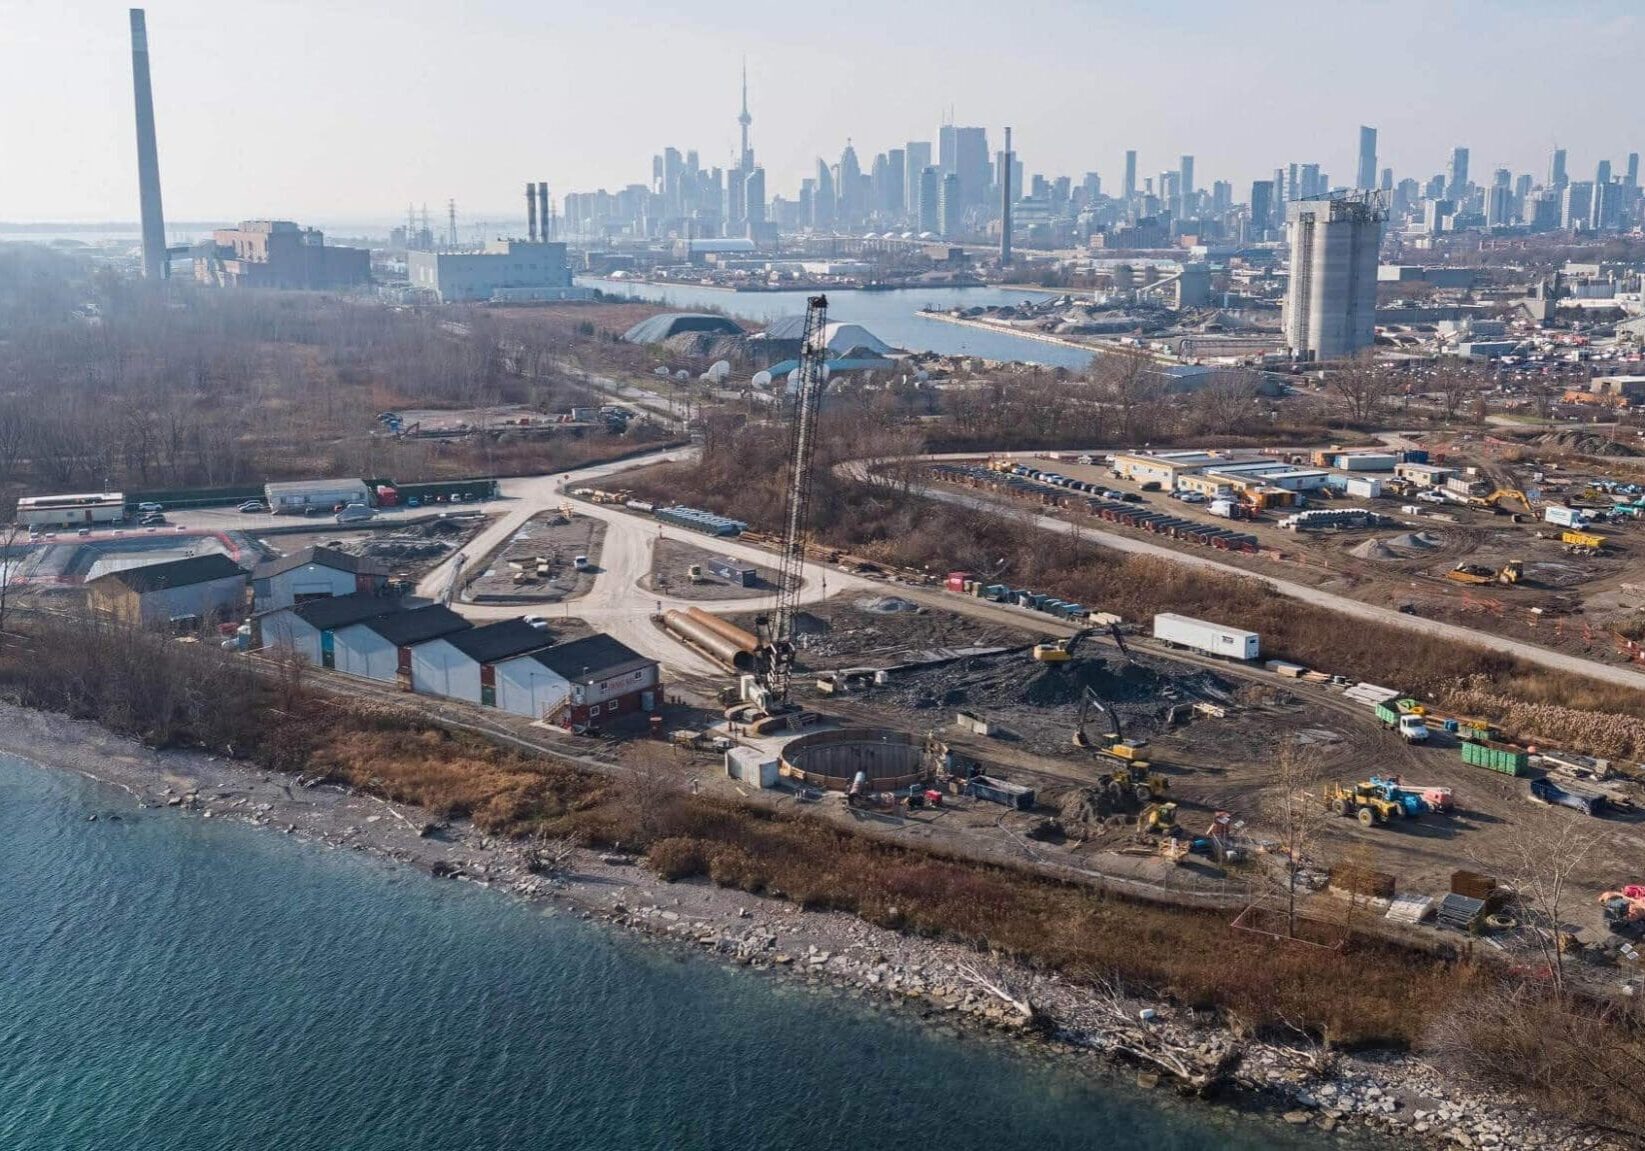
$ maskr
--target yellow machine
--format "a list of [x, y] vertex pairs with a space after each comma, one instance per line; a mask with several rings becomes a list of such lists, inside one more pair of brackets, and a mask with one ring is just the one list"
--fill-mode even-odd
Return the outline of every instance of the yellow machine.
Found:
[[1151, 803], [1139, 814], [1137, 825], [1138, 831], [1145, 834], [1154, 833], [1165, 833], [1175, 826], [1177, 805], [1171, 802]]
[[1064, 639], [1048, 640], [1034, 645], [1030, 656], [1037, 662], [1055, 663], [1070, 662], [1078, 648], [1094, 629], [1083, 629]]
[[1463, 562], [1457, 564], [1451, 571], [1447, 572], [1445, 578], [1452, 581], [1472, 585], [1485, 585], [1495, 583], [1508, 585], [1517, 584], [1523, 578], [1523, 560], [1511, 560], [1499, 570], [1480, 565]]
[[1561, 542], [1574, 547], [1598, 551], [1602, 550], [1608, 542], [1608, 537], [1593, 533], [1576, 530], [1565, 530], [1561, 536]]
[[1403, 818], [1403, 808], [1396, 802], [1385, 797], [1369, 784], [1360, 784], [1350, 787], [1333, 783], [1326, 788], [1324, 797], [1326, 808], [1340, 815], [1356, 817], [1363, 826], [1370, 827], [1384, 824], [1393, 819]]
[[[1082, 696], [1080, 714], [1072, 740], [1076, 746], [1094, 750], [1100, 756], [1114, 762], [1115, 767], [1099, 781], [1110, 787], [1127, 793], [1140, 803], [1148, 803], [1169, 793], [1169, 780], [1162, 775], [1149, 772], [1149, 762], [1141, 757], [1147, 742], [1124, 738], [1119, 718], [1111, 708], [1107, 707], [1090, 687], [1086, 687]], [[1108, 715], [1113, 730], [1099, 742], [1095, 743], [1085, 727], [1093, 711], [1100, 711]]]
[[1502, 509], [1505, 502], [1512, 502], [1520, 505], [1526, 514], [1534, 514], [1534, 509], [1530, 500], [1523, 491], [1515, 488], [1499, 488], [1484, 497], [1485, 504]]

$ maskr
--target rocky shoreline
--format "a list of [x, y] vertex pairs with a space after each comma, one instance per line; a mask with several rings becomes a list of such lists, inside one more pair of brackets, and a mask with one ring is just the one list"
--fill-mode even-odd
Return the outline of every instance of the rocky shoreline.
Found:
[[626, 856], [551, 845], [537, 847], [486, 836], [465, 823], [432, 826], [422, 811], [336, 786], [290, 777], [198, 752], [155, 752], [87, 723], [0, 703], [0, 750], [49, 768], [71, 771], [124, 790], [138, 807], [175, 811], [179, 817], [230, 819], [497, 888], [526, 901], [561, 901], [594, 918], [752, 970], [897, 1004], [935, 1023], [981, 1029], [1067, 1057], [1092, 1057], [1134, 1073], [1139, 1086], [1188, 1093], [1215, 1085], [1234, 1105], [1271, 1114], [1273, 1121], [1335, 1134], [1442, 1147], [1622, 1149], [1641, 1145], [1583, 1131], [1464, 1088], [1418, 1058], [1398, 1054], [1330, 1056], [1314, 1048], [1238, 1040], [1219, 1025], [1173, 1005], [1137, 1001], [995, 960], [958, 944], [902, 935], [840, 912], [821, 912], [700, 882], [666, 883]]

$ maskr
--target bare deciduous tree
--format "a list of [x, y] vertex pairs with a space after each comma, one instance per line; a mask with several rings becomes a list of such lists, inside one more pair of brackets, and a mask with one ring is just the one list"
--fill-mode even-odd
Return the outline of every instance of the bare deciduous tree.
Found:
[[1345, 405], [1352, 420], [1357, 423], [1373, 422], [1382, 411], [1396, 390], [1396, 385], [1391, 375], [1379, 369], [1370, 356], [1364, 356], [1341, 368], [1331, 371], [1327, 378], [1327, 388]]
[[1332, 815], [1324, 805], [1321, 789], [1327, 774], [1320, 754], [1314, 747], [1286, 741], [1275, 756], [1275, 788], [1264, 804], [1266, 821], [1274, 830], [1282, 857], [1282, 873], [1277, 882], [1284, 902], [1288, 937], [1296, 937], [1298, 875]]

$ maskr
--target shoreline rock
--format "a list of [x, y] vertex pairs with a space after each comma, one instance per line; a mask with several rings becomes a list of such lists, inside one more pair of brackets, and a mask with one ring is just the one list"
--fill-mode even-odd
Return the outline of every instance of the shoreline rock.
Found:
[[[338, 786], [301, 780], [198, 752], [156, 752], [81, 721], [0, 704], [0, 750], [50, 770], [67, 770], [119, 788], [157, 817], [207, 817], [265, 827], [333, 848], [348, 848], [443, 879], [468, 881], [535, 904], [553, 901], [582, 915], [686, 951], [712, 954], [735, 967], [912, 1011], [929, 1025], [994, 1036], [1021, 1050], [1096, 1062], [1116, 1083], [1195, 1094], [1186, 1077], [1170, 1073], [1171, 1060], [1208, 1080], [1204, 1094], [1288, 1126], [1312, 1126], [1335, 1137], [1353, 1132], [1438, 1147], [1623, 1150], [1630, 1145], [1473, 1093], [1414, 1056], [1394, 1054], [1339, 1055], [1321, 1076], [1321, 1052], [1243, 1040], [1175, 1005], [1124, 997], [1010, 964], [955, 943], [901, 935], [841, 912], [807, 911], [781, 900], [712, 886], [705, 879], [668, 884], [619, 853], [576, 849], [551, 874], [534, 873], [526, 844], [493, 839], [464, 822], [450, 824], [429, 835], [427, 813]], [[1163, 1051], [1168, 1063], [1150, 1062]]]

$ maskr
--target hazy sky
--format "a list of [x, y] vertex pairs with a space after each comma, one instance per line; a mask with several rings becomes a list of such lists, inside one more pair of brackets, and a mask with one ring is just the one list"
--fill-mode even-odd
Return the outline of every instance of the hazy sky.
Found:
[[[395, 219], [412, 200], [440, 214], [453, 196], [464, 220], [514, 218], [525, 179], [547, 179], [553, 194], [647, 181], [650, 157], [666, 145], [699, 149], [704, 166], [728, 164], [735, 151], [738, 59], [748, 54], [753, 143], [771, 193], [791, 196], [819, 154], [835, 159], [850, 136], [866, 169], [875, 151], [933, 137], [948, 107], [958, 123], [1012, 127], [1028, 172], [1080, 174], [1093, 169], [1117, 189], [1124, 148], [1139, 149], [1141, 174], [1153, 175], [1193, 152], [1199, 186], [1229, 177], [1243, 200], [1250, 183], [1286, 161], [1319, 161], [1338, 184], [1352, 180], [1357, 125], [1379, 127], [1381, 163], [1420, 179], [1442, 170], [1453, 144], [1469, 145], [1476, 181], [1498, 165], [1542, 175], [1555, 140], [1569, 149], [1572, 178], [1590, 178], [1597, 160], [1645, 148], [1645, 0], [1111, 0], [935, 0], [931, 3], [627, 0], [617, 3], [309, 0], [159, 0], [147, 8], [166, 216], [175, 220], [278, 216], [319, 223]], [[88, 0], [0, 1], [0, 220], [132, 220], [137, 214], [127, 8]]]

